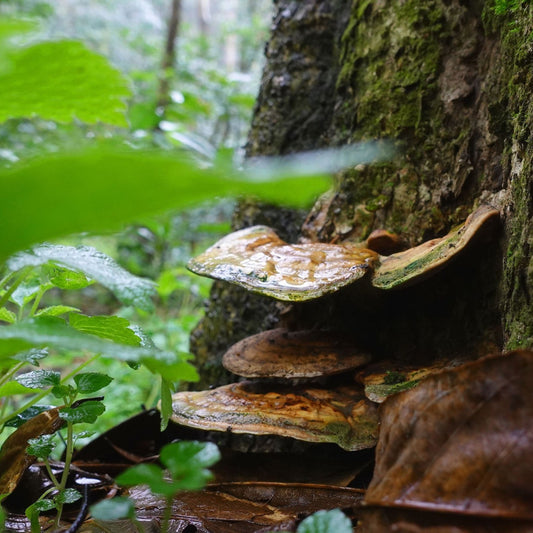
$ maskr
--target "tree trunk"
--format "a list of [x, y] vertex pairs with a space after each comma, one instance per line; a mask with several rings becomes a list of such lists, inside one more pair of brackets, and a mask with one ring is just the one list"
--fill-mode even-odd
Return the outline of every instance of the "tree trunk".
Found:
[[[477, 356], [503, 349], [533, 346], [533, 314], [530, 309], [533, 286], [533, 181], [531, 136], [533, 117], [533, 43], [533, 6], [527, 1], [503, 16], [493, 12], [493, 1], [426, 0], [278, 0], [262, 83], [247, 147], [248, 156], [280, 154], [377, 138], [392, 138], [398, 145], [398, 155], [390, 162], [354, 168], [337, 176], [335, 188], [317, 202], [298, 231], [298, 216], [247, 205], [241, 209], [235, 228], [263, 222], [288, 231], [289, 237], [328, 242], [361, 242], [375, 229], [383, 228], [398, 234], [411, 246], [446, 233], [481, 203], [490, 203], [501, 211], [501, 233], [488, 242], [480, 243], [450, 267], [415, 288], [380, 293], [361, 284], [315, 303], [286, 306], [215, 284], [205, 319], [193, 337], [193, 349], [214, 369], [226, 348], [238, 339], [285, 320], [300, 327], [331, 326], [360, 331], [361, 342], [377, 356], [419, 360], [464, 353]], [[229, 376], [210, 372], [201, 385], [225, 382]]]

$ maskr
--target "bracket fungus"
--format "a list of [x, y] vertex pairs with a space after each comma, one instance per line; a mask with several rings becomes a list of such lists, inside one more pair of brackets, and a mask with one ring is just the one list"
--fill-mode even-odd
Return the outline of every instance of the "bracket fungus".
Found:
[[[228, 370], [242, 377], [256, 379], [198, 392], [178, 392], [173, 397], [173, 421], [179, 424], [209, 431], [225, 431], [244, 434], [277, 435], [312, 442], [330, 442], [350, 451], [371, 447], [376, 443], [378, 423], [377, 404], [390, 394], [415, 385], [418, 380], [435, 369], [404, 369], [400, 382], [391, 380], [391, 373], [380, 374], [379, 370], [360, 372], [356, 381], [329, 389], [317, 385], [275, 384], [266, 379], [314, 379], [350, 371], [369, 362], [370, 356], [353, 347], [353, 340], [332, 331], [290, 331], [277, 329], [252, 336], [233, 345], [224, 356], [223, 363]], [[373, 270], [371, 285], [377, 289], [391, 289], [418, 281], [437, 271], [454, 258], [498, 219], [498, 211], [485, 204], [471, 214], [464, 224], [446, 235], [405, 251], [386, 256], [357, 244], [337, 244], [311, 243], [289, 245], [279, 238], [273, 230], [264, 226], [254, 226], [228, 235], [188, 264], [189, 269], [198, 274], [240, 285], [249, 290], [286, 301], [307, 301], [334, 292], [362, 278], [368, 272]], [[402, 245], [400, 239], [391, 234], [381, 232], [366, 243], [386, 253]]]
[[356, 245], [340, 245], [321, 243], [298, 244], [290, 245], [279, 238], [273, 230], [265, 226], [254, 226], [233, 233], [223, 238], [203, 253], [189, 262], [187, 266], [194, 273], [240, 285], [252, 291], [286, 301], [303, 301], [313, 299], [335, 291], [363, 277], [371, 268], [373, 262], [379, 257], [375, 252]]
[[378, 423], [377, 406], [365, 398], [361, 391], [351, 387], [339, 387], [334, 390], [309, 387], [280, 386], [264, 385], [257, 382], [244, 381], [216, 388], [211, 390], [190, 392], [178, 392], [173, 397], [173, 414], [171, 418], [175, 423], [210, 431], [228, 431], [235, 433], [261, 435], [277, 435], [315, 443], [335, 443], [346, 450], [353, 451], [372, 447], [376, 444]]
[[375, 287], [382, 289], [390, 289], [416, 281], [420, 281], [427, 276], [436, 272], [463, 250], [476, 237], [484, 230], [499, 219], [499, 211], [488, 205], [482, 205], [468, 217], [464, 224], [451, 231], [444, 237], [428, 241], [408, 250], [390, 255], [386, 257], [380, 257], [380, 261], [374, 271], [372, 283]]
[[357, 368], [369, 362], [371, 358], [369, 354], [362, 352], [355, 347], [352, 339], [340, 333], [316, 330], [308, 330], [292, 332], [282, 328], [268, 330], [244, 339], [233, 345], [223, 356], [223, 366], [232, 373], [249, 378], [315, 378], [337, 374]]

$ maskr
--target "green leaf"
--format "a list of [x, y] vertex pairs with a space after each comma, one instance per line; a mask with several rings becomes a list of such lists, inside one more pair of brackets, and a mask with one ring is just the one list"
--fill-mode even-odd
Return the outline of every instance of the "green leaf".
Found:
[[135, 466], [128, 469], [122, 473], [116, 478], [116, 482], [120, 485], [127, 486], [133, 486], [143, 484], [149, 485], [151, 491], [157, 494], [161, 494], [167, 496], [171, 496], [180, 489], [175, 489], [172, 484], [164, 479], [163, 470], [159, 467], [153, 464], [148, 464], [144, 463]]
[[95, 392], [105, 387], [110, 384], [114, 380], [110, 376], [103, 374], [95, 372], [91, 372], [89, 373], [82, 373], [75, 376], [74, 379], [78, 389], [78, 392], [82, 394], [87, 394]]
[[55, 496], [54, 500], [56, 504], [66, 504], [73, 503], [77, 501], [82, 498], [81, 494], [78, 490], [71, 488], [67, 488], [62, 491], [56, 496]]
[[35, 370], [24, 374], [18, 375], [15, 379], [20, 384], [31, 389], [44, 389], [58, 385], [59, 385], [61, 379], [60, 372], [47, 370]]
[[69, 122], [76, 118], [87, 123], [103, 122], [121, 126], [128, 126], [125, 117], [126, 105], [124, 99], [130, 95], [125, 79], [102, 57], [88, 50], [83, 44], [73, 41], [60, 41], [58, 42], [47, 42], [8, 52], [9, 68], [0, 69], [0, 122], [13, 118], [31, 117], [35, 116], [60, 122]]
[[126, 305], [133, 305], [148, 310], [153, 308], [151, 298], [156, 292], [155, 285], [152, 281], [135, 276], [121, 267], [110, 257], [89, 246], [81, 246], [75, 247], [69, 246], [44, 244], [36, 247], [29, 251], [17, 254], [9, 259], [7, 265], [10, 270], [16, 271], [28, 266], [37, 266], [44, 265], [50, 262], [60, 264], [76, 270], [97, 281], [109, 289]]
[[5, 425], [8, 427], [13, 427], [18, 428], [19, 426], [43, 412], [54, 408], [54, 406], [46, 405], [35, 405], [28, 408], [18, 415], [8, 420]]
[[11, 311], [10, 311], [4, 307], [0, 308], [0, 321], [11, 323], [11, 324], [16, 322], [16, 314]]
[[161, 423], [161, 431], [163, 431], [167, 428], [170, 418], [172, 414], [172, 396], [171, 383], [162, 377], [161, 380], [161, 399], [160, 403]]
[[53, 441], [54, 435], [43, 435], [39, 437], [27, 440], [29, 445], [26, 451], [28, 455], [32, 455], [37, 457], [41, 459], [45, 459], [49, 457], [55, 447], [55, 443]]
[[213, 443], [209, 442], [187, 441], [180, 441], [163, 447], [160, 454], [160, 460], [169, 470], [174, 481], [179, 483], [179, 488], [185, 490], [197, 490], [202, 488], [213, 477], [211, 473], [207, 468], [219, 461], [221, 456], [218, 447]]
[[41, 286], [39, 282], [36, 278], [33, 278], [28, 281], [23, 283], [19, 286], [16, 289], [12, 294], [10, 300], [15, 303], [20, 307], [31, 301], [40, 290]]
[[24, 352], [19, 353], [13, 356], [13, 358], [19, 361], [29, 363], [35, 366], [39, 366], [39, 361], [47, 357], [48, 355], [48, 350], [44, 349], [31, 349]]
[[[9, 168], [0, 168], [0, 182], [4, 197], [11, 200], [3, 203], [0, 224], [0, 260], [35, 243], [78, 232], [88, 231], [96, 233], [120, 228], [123, 224], [172, 209], [189, 207], [214, 197], [248, 193], [257, 195], [266, 200], [305, 205], [328, 187], [329, 181], [324, 175], [316, 175], [306, 178], [271, 175], [272, 181], [253, 183], [243, 175], [238, 175], [226, 165], [207, 170], [198, 168], [193, 162], [169, 153], [145, 153], [95, 149], [72, 153], [55, 154], [18, 163]], [[51, 206], [43, 217], [43, 205]]]
[[51, 283], [55, 286], [63, 290], [80, 290], [90, 285], [93, 281], [88, 280], [86, 276], [80, 272], [65, 268], [59, 267], [55, 265], [49, 265], [45, 270]]
[[37, 513], [41, 512], [45, 512], [55, 508], [55, 504], [52, 500], [48, 499], [43, 499], [37, 501], [29, 507], [27, 508], [26, 512], [26, 516], [29, 516], [27, 511], [31, 509], [30, 513], [34, 511], [38, 512]]
[[135, 507], [133, 502], [126, 497], [116, 497], [109, 500], [103, 500], [90, 507], [91, 516], [96, 520], [107, 521], [117, 520], [125, 518], [135, 518]]
[[74, 307], [62, 305], [57, 305], [53, 306], [47, 307], [38, 311], [35, 315], [37, 317], [41, 316], [45, 316], [56, 317], [66, 313], [75, 312], [80, 312], [80, 309]]
[[[163, 375], [167, 381], [172, 382], [184, 381], [195, 382], [199, 380], [199, 375], [195, 367], [191, 364], [182, 360], [178, 360], [170, 365], [165, 361], [160, 361], [154, 360], [148, 365], [151, 371]], [[183, 359], [189, 359], [191, 354], [180, 353], [179, 356]]]
[[47, 317], [39, 317], [0, 328], [0, 354], [5, 353], [9, 349], [16, 347], [20, 351], [20, 344], [30, 347], [31, 345], [39, 347], [48, 346], [60, 350], [86, 351], [97, 353], [120, 360], [128, 362], [139, 362], [145, 365], [151, 372], [172, 376], [172, 381], [186, 379], [183, 375], [179, 377], [181, 369], [187, 375], [191, 374], [188, 363], [184, 363], [182, 355], [161, 351], [156, 348], [144, 347], [135, 347], [111, 342], [79, 331], [66, 325], [62, 319]]
[[349, 518], [338, 509], [328, 511], [319, 511], [308, 517], [301, 522], [297, 529], [297, 533], [353, 533], [353, 527]]
[[94, 423], [98, 417], [105, 411], [105, 407], [103, 403], [98, 401], [87, 401], [74, 408], [65, 408], [60, 410], [59, 417], [68, 422], [73, 423]]
[[69, 323], [74, 329], [116, 342], [132, 346], [140, 346], [141, 340], [130, 327], [130, 323], [127, 319], [115, 316], [88, 316], [80, 314], [69, 314]]
[[20, 384], [15, 381], [10, 381], [0, 386], [0, 397], [9, 397], [18, 394], [27, 394], [32, 393], [40, 389], [32, 389], [24, 386]]
[[74, 395], [75, 395], [76, 391], [71, 385], [57, 385], [59, 386], [54, 386], [51, 391], [54, 397], [61, 399], [65, 399], [65, 400]]

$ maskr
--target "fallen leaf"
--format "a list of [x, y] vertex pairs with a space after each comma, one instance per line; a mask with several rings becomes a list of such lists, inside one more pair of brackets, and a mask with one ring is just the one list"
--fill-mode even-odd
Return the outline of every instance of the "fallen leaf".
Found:
[[397, 507], [488, 517], [533, 520], [533, 352], [519, 351], [508, 354], [489, 357], [429, 376], [414, 389], [391, 396], [381, 405], [381, 428], [376, 453], [376, 468], [366, 496], [366, 502], [371, 505]]

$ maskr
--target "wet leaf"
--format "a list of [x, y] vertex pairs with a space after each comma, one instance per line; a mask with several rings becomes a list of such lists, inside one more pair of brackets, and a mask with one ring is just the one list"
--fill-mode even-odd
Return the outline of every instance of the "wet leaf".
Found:
[[82, 498], [81, 494], [77, 489], [67, 488], [59, 493], [54, 499], [57, 504], [66, 504], [73, 503], [77, 501]]
[[36, 247], [29, 251], [18, 253], [10, 258], [7, 263], [8, 268], [14, 272], [26, 266], [38, 266], [50, 263], [62, 265], [71, 268], [100, 283], [109, 289], [126, 305], [132, 305], [149, 310], [153, 308], [152, 297], [156, 294], [155, 285], [152, 281], [135, 276], [121, 267], [110, 257], [89, 246], [78, 246], [78, 247], [59, 245], [44, 244]]
[[368, 504], [483, 516], [533, 519], [533, 484], [533, 352], [522, 351], [500, 356], [489, 357], [429, 376], [413, 389], [390, 397], [382, 405], [380, 434], [376, 452], [376, 469], [366, 497]]
[[0, 450], [0, 494], [7, 494], [13, 491], [26, 468], [35, 461], [35, 457], [27, 454], [28, 440], [47, 434], [52, 434], [63, 426], [63, 421], [59, 416], [59, 409], [54, 408], [41, 413], [23, 424], [12, 434], [7, 438]]
[[40, 459], [45, 459], [49, 457], [55, 447], [55, 443], [51, 441], [53, 440], [53, 435], [43, 435], [33, 439], [29, 439], [28, 442], [29, 445], [26, 451], [30, 455], [34, 456]]
[[31, 389], [44, 389], [58, 385], [59, 385], [61, 378], [60, 372], [48, 370], [35, 370], [17, 376], [16, 381], [20, 384]]
[[353, 245], [339, 245], [320, 243], [298, 244], [290, 245], [281, 240], [272, 229], [264, 226], [253, 226], [228, 235], [200, 255], [189, 261], [188, 268], [197, 274], [233, 283], [252, 291], [286, 301], [303, 301], [313, 299], [335, 291], [361, 278], [367, 273], [378, 256], [374, 251]]
[[86, 401], [76, 407], [70, 408], [63, 408], [59, 414], [60, 418], [71, 423], [94, 423], [98, 417], [105, 411], [105, 407], [103, 403], [98, 401]]
[[109, 375], [94, 372], [85, 373], [77, 374], [74, 378], [78, 391], [83, 394], [87, 394], [95, 392], [105, 387], [110, 384], [114, 380]]
[[52, 306], [44, 308], [35, 313], [35, 317], [47, 316], [56, 317], [68, 313], [76, 312], [80, 313], [80, 309], [74, 307], [61, 305], [55, 305], [57, 306]]
[[17, 360], [29, 363], [35, 366], [39, 366], [39, 361], [43, 359], [48, 356], [48, 350], [44, 349], [30, 349], [30, 350], [14, 355], [13, 358]]
[[3, 307], [1, 308], [0, 309], [0, 321], [6, 322], [11, 324], [16, 322], [16, 314], [9, 310], [4, 307]]
[[362, 392], [355, 387], [340, 387], [334, 390], [288, 386], [264, 385], [254, 382], [241, 382], [206, 391], [194, 392], [178, 392], [173, 397], [173, 413], [172, 420], [177, 423], [206, 430], [256, 434], [271, 434], [289, 437], [310, 442], [333, 442], [345, 449], [353, 451], [375, 446], [378, 420], [376, 407], [363, 396]]

